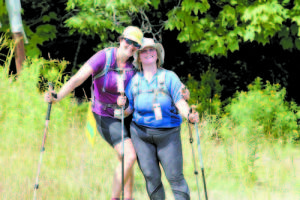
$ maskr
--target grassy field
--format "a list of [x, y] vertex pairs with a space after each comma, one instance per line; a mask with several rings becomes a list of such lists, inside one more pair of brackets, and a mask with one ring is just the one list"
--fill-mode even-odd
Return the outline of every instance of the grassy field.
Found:
[[[209, 199], [214, 200], [224, 199], [237, 200], [249, 199], [290, 200], [300, 199], [300, 150], [298, 146], [282, 145], [266, 141], [258, 149], [253, 173], [256, 177], [254, 181], [243, 169], [243, 163], [239, 162], [239, 152], [245, 152], [245, 144], [227, 145], [202, 135], [201, 145], [206, 173], [206, 177]], [[70, 116], [64, 123], [64, 128], [57, 126], [60, 119], [52, 116], [47, 138], [40, 176], [40, 187], [38, 191], [38, 199], [110, 199], [112, 177], [116, 156], [109, 146], [98, 135], [95, 147], [91, 147], [85, 138], [84, 129], [84, 122], [80, 122], [76, 117]], [[32, 131], [29, 124], [24, 127], [18, 126], [18, 122], [13, 121], [1, 123], [0, 160], [0, 198], [4, 200], [23, 199], [32, 199], [41, 145], [43, 134], [44, 115], [40, 115], [36, 121]], [[182, 138], [184, 154], [184, 173], [191, 191], [191, 199], [197, 199], [197, 189], [190, 143], [186, 126], [182, 126]], [[134, 189], [135, 199], [147, 199], [144, 180], [136, 163], [135, 168], [135, 180]], [[173, 199], [169, 185], [164, 177], [163, 177], [168, 199]], [[201, 192], [201, 199], [204, 199], [201, 175], [199, 173], [198, 178]], [[228, 166], [228, 147], [231, 152], [231, 170]], [[54, 104], [53, 109], [53, 115], [57, 117], [56, 108]], [[16, 110], [10, 110], [17, 115], [22, 114]], [[197, 153], [196, 139], [193, 146]], [[197, 159], [197, 167], [199, 172], [199, 159]]]

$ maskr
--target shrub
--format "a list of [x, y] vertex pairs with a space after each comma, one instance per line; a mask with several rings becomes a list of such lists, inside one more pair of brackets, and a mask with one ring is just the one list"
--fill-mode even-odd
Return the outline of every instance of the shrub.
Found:
[[[18, 136], [27, 138], [25, 135], [32, 136], [32, 133], [43, 131], [47, 107], [47, 103], [45, 103], [40, 88], [45, 89], [41, 83], [45, 80], [52, 80], [56, 86], [61, 86], [59, 71], [57, 71], [52, 74], [42, 70], [49, 69], [62, 69], [66, 63], [55, 60], [51, 60], [49, 61], [42, 58], [27, 58], [23, 65], [22, 71], [15, 80], [13, 75], [8, 75], [9, 63], [11, 62], [13, 45], [11, 47], [12, 41], [7, 38], [1, 37], [0, 40], [0, 49], [10, 48], [9, 54], [5, 57], [3, 65], [0, 65], [0, 89], [1, 93], [0, 104], [0, 127], [1, 133], [5, 134], [9, 137], [14, 137], [18, 132]], [[65, 132], [73, 121], [73, 116], [80, 117], [87, 109], [87, 104], [78, 107], [75, 101], [70, 95], [55, 105], [55, 109], [52, 109], [51, 114], [51, 125], [56, 132]], [[81, 114], [77, 114], [79, 110]]]
[[222, 88], [221, 84], [220, 86], [220, 81], [216, 79], [217, 74], [217, 70], [209, 68], [208, 70], [200, 75], [201, 79], [201, 81], [200, 82], [194, 79], [193, 76], [189, 75], [186, 84], [187, 87], [190, 91], [190, 97], [189, 104], [196, 104], [197, 106], [197, 111], [201, 114], [207, 113], [213, 115], [220, 115], [221, 103], [220, 99]]
[[248, 92], [237, 92], [231, 103], [225, 107], [226, 114], [223, 118], [224, 124], [231, 124], [235, 127], [243, 130], [240, 134], [261, 135], [270, 136], [277, 139], [279, 138], [290, 141], [300, 136], [297, 122], [300, 117], [299, 107], [292, 101], [290, 103], [285, 100], [286, 90], [278, 84], [271, 84], [267, 81], [264, 87], [261, 78], [256, 78], [254, 82], [248, 86]]

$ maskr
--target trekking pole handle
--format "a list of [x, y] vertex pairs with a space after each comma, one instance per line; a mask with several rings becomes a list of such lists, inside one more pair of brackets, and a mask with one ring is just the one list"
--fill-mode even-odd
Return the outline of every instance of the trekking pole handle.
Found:
[[[50, 115], [52, 104], [51, 100], [48, 104], [47, 115], [46, 116], [46, 120], [50, 120]], [[53, 84], [50, 82], [48, 83], [49, 87], [49, 91], [52, 91], [53, 89]]]

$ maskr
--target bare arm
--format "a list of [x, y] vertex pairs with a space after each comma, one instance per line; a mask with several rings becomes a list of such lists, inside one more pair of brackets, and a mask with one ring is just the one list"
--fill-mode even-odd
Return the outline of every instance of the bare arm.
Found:
[[187, 119], [192, 123], [199, 122], [199, 116], [197, 112], [190, 113], [190, 108], [186, 101], [183, 99], [181, 99], [175, 104], [179, 111], [181, 115], [185, 117]]
[[190, 99], [190, 92], [186, 86], [182, 83], [181, 90], [183, 98], [187, 101]]
[[190, 110], [189, 106], [185, 100], [183, 99], [181, 99], [175, 104], [179, 111], [182, 116], [186, 118], [188, 117], [189, 111]]
[[69, 81], [65, 83], [57, 95], [57, 97], [55, 100], [54, 98], [50, 99], [48, 98], [51, 98], [50, 95], [49, 95], [45, 97], [46, 101], [58, 102], [71, 92], [77, 87], [83, 83], [93, 72], [93, 70], [91, 66], [86, 63], [80, 69]]

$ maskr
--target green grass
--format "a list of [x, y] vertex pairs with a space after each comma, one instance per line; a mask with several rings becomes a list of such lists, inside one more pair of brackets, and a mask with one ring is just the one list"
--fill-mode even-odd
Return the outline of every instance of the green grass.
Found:
[[[65, 123], [69, 128], [64, 132], [59, 132], [59, 127], [55, 129], [55, 123], [60, 119], [52, 118], [50, 122], [48, 136], [39, 179], [38, 199], [109, 199], [111, 189], [112, 177], [116, 160], [115, 154], [102, 138], [98, 136], [95, 147], [91, 147], [85, 138], [83, 127], [84, 123], [75, 120], [71, 115]], [[247, 183], [243, 174], [236, 170], [230, 171], [226, 165], [225, 145], [202, 137], [202, 150], [206, 173], [207, 186], [210, 199], [238, 199], [299, 199], [300, 181], [299, 171], [300, 167], [300, 150], [295, 147], [289, 146], [283, 147], [277, 144], [266, 143], [259, 151], [254, 172], [258, 178], [254, 183]], [[43, 129], [31, 131], [29, 127], [24, 131], [20, 126], [17, 132], [3, 131], [1, 124], [0, 162], [1, 166], [0, 173], [0, 199], [32, 199], [40, 151], [39, 151], [43, 135]], [[184, 154], [184, 173], [190, 188], [192, 199], [197, 199], [197, 190], [189, 140], [185, 127], [183, 127], [182, 139]], [[144, 180], [136, 164], [135, 167], [135, 176], [134, 193], [136, 199], [147, 199]], [[163, 176], [168, 199], [173, 199], [169, 185]], [[204, 200], [201, 174], [198, 175], [202, 197]], [[44, 116], [40, 116], [40, 123], [44, 123]], [[197, 159], [198, 170], [200, 174], [199, 159]], [[195, 141], [194, 146], [197, 153]], [[52, 110], [55, 111], [55, 105]]]

